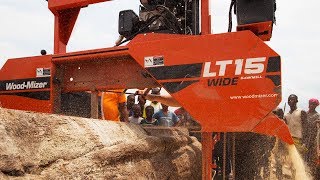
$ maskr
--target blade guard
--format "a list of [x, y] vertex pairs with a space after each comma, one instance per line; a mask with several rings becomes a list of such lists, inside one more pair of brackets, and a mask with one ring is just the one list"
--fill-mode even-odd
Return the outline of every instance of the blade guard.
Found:
[[274, 136], [291, 145], [292, 144], [294, 143], [288, 127], [283, 120], [279, 119], [277, 116], [272, 113], [270, 113], [252, 130], [252, 132], [262, 134]]
[[128, 46], [130, 55], [160, 84], [192, 115], [201, 125], [203, 132], [255, 132], [279, 137], [288, 143], [292, 143], [289, 132], [285, 125], [279, 120], [268, 115], [272, 110], [276, 108], [281, 101], [281, 59], [279, 55], [269, 47], [259, 38], [250, 31], [241, 31], [241, 32], [195, 36], [158, 34], [146, 34], [138, 36], [130, 42]]

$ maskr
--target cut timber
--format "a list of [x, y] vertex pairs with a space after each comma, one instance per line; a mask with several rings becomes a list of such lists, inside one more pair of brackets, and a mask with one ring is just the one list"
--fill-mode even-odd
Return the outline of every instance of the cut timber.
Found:
[[132, 124], [75, 117], [47, 114], [34, 113], [0, 108], [0, 179], [201, 179], [201, 144], [193, 137], [189, 137], [185, 129], [173, 128], [143, 128]]

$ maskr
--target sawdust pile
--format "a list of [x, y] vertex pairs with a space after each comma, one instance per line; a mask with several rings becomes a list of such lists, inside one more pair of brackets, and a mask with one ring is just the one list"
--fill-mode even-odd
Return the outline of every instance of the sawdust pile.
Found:
[[34, 113], [0, 108], [0, 179], [201, 179], [201, 145], [194, 137], [190, 137], [185, 129], [166, 129], [143, 128], [132, 124], [121, 123], [74, 117]]

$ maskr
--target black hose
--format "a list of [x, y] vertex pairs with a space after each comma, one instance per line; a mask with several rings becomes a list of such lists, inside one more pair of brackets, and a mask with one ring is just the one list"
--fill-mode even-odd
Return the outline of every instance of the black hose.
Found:
[[[168, 13], [169, 13], [172, 18], [175, 22], [174, 23], [176, 26], [174, 28], [175, 30], [177, 26], [178, 27], [178, 34], [182, 34], [183, 33], [181, 28], [180, 25], [180, 24], [175, 15], [165, 6], [161, 5], [157, 5], [156, 8], [159, 12], [159, 10], [157, 9], [162, 8]], [[164, 18], [169, 22], [170, 22], [164, 15], [163, 18]], [[170, 25], [172, 25], [171, 22]]]
[[231, 32], [232, 30], [232, 9], [235, 4], [235, 0], [231, 0], [229, 11], [229, 21], [228, 28], [228, 32]]

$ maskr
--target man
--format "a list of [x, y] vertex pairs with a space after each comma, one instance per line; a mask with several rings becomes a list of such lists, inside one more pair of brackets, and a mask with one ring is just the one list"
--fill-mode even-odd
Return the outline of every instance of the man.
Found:
[[288, 105], [290, 106], [290, 110], [284, 117], [284, 119], [287, 124], [294, 141], [295, 147], [296, 145], [298, 152], [299, 150], [300, 155], [304, 157], [305, 153], [307, 150], [305, 146], [306, 140], [307, 117], [307, 113], [299, 108], [297, 108], [298, 98], [295, 94], [291, 94], [288, 98]]
[[176, 115], [176, 114], [168, 110], [168, 106], [164, 104], [160, 104], [162, 105], [162, 109], [158, 112], [153, 115], [153, 118], [157, 119], [160, 126], [165, 126], [169, 127], [172, 126], [176, 126], [178, 124], [179, 120], [179, 119]]
[[140, 124], [143, 119], [141, 116], [141, 108], [138, 104], [134, 104], [132, 107], [133, 115], [129, 117], [129, 122], [132, 123], [136, 124]]
[[278, 107], [272, 111], [276, 116], [282, 120], [284, 117], [284, 111], [282, 110], [283, 109]]
[[189, 113], [182, 107], [179, 108], [174, 111], [174, 112], [178, 117], [180, 120], [179, 125], [184, 127], [188, 128], [189, 131], [192, 130], [194, 131], [201, 130], [201, 127], [199, 123], [195, 121]]
[[138, 104], [140, 105], [142, 113], [141, 116], [142, 118], [144, 113], [145, 114], [146, 114], [145, 110], [145, 106], [146, 100], [142, 95], [139, 95], [138, 98]]
[[[157, 102], [159, 101], [153, 100], [153, 101], [146, 103], [146, 106], [152, 105], [150, 106], [154, 107], [154, 112], [157, 113], [161, 108], [161, 103]], [[151, 94], [153, 95], [157, 95], [158, 97], [160, 94], [160, 90], [162, 89], [158, 88], [152, 88]]]
[[127, 105], [126, 103], [127, 107], [127, 110], [129, 114], [129, 117], [133, 115], [133, 111], [132, 108], [135, 103], [135, 95], [131, 94], [127, 96]]
[[308, 151], [306, 155], [306, 161], [310, 169], [312, 174], [315, 175], [315, 170], [316, 164], [315, 162], [317, 158], [317, 145], [316, 141], [318, 128], [317, 127], [317, 123], [319, 119], [319, 114], [316, 110], [317, 106], [319, 105], [319, 101], [317, 99], [313, 98], [309, 100], [309, 109], [307, 113], [307, 119], [308, 125], [306, 139], [306, 146], [308, 150]]
[[157, 119], [153, 118], [154, 112], [154, 108], [152, 106], [148, 106], [145, 108], [146, 114], [146, 118], [141, 121], [141, 124], [146, 125], [158, 125], [158, 123]]
[[187, 122], [190, 118], [190, 116], [186, 110], [182, 107], [179, 108], [174, 111], [174, 112], [180, 120], [180, 125], [185, 127], [187, 126]]
[[101, 97], [102, 119], [115, 121], [119, 121], [128, 122], [128, 114], [126, 106], [126, 97], [123, 89], [119, 90], [115, 90], [107, 92], [103, 92]]
[[[157, 100], [153, 100], [150, 102], [149, 100], [145, 105], [145, 107], [150, 106], [152, 106], [154, 109], [154, 113], [156, 113], [162, 108], [161, 106], [161, 102], [160, 104]], [[160, 96], [160, 93], [161, 89], [159, 88], [152, 88], [151, 93], [151, 95]], [[145, 112], [143, 115], [144, 119], [146, 116]]]

